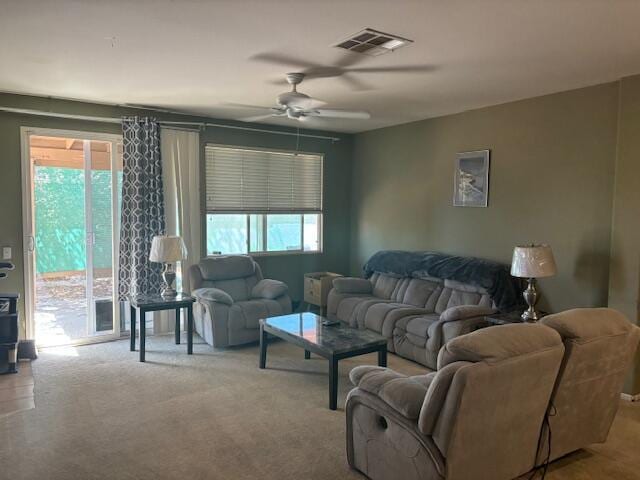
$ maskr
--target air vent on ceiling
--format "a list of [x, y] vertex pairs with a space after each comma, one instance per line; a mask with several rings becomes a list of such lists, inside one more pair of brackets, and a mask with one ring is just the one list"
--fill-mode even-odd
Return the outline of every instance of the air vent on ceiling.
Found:
[[376, 56], [393, 51], [414, 41], [405, 38], [367, 28], [347, 38], [334, 46], [338, 48], [373, 56]]

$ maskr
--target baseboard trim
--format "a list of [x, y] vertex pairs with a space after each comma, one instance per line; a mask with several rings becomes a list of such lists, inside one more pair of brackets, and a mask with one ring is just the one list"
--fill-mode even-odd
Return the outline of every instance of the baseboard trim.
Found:
[[633, 402], [637, 402], [640, 401], [640, 394], [636, 394], [634, 395], [625, 393], [621, 393], [621, 399], [625, 401]]

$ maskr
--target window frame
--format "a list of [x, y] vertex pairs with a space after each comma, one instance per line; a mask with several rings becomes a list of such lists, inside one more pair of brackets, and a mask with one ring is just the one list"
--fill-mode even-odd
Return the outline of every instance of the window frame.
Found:
[[[217, 213], [209, 212], [205, 212], [205, 225], [204, 232], [205, 240], [204, 245], [206, 258], [213, 257], [219, 255], [209, 253], [206, 245], [207, 237], [207, 229], [206, 224], [208, 215], [245, 215], [247, 232], [246, 253], [223, 253], [220, 255], [247, 255], [260, 257], [265, 256], [300, 255], [312, 255], [324, 253], [324, 216], [323, 212], [281, 212], [275, 213], [235, 211], [227, 211]], [[302, 249], [294, 250], [266, 251], [251, 251], [250, 247], [251, 245], [251, 215], [262, 215], [263, 248], [267, 245], [267, 215], [280, 215], [299, 215], [301, 218], [301, 241]], [[318, 215], [318, 250], [304, 250], [304, 215]]]
[[[206, 187], [206, 161], [202, 162], [203, 176], [203, 190], [201, 195], [203, 207], [203, 234], [204, 240], [203, 244], [204, 258], [218, 255], [207, 252], [207, 215], [246, 215], [247, 240], [246, 245], [247, 255], [261, 257], [291, 255], [315, 255], [324, 253], [324, 193], [325, 153], [262, 147], [256, 147], [210, 142], [206, 142], [202, 148], [204, 159], [206, 155], [206, 147], [216, 147], [243, 150], [252, 150], [257, 152], [311, 155], [320, 157], [321, 165], [320, 193], [321, 207], [320, 211], [240, 211], [236, 210], [214, 211], [208, 211], [206, 207], [207, 192]], [[252, 252], [250, 248], [251, 244], [251, 215], [262, 215], [263, 248], [267, 247], [267, 215], [301, 215], [301, 250], [268, 251]], [[304, 215], [318, 215], [318, 250], [304, 250]]]

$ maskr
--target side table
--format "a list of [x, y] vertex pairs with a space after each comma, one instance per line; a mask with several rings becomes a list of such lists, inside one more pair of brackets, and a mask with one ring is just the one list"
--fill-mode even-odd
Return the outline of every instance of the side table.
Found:
[[[503, 325], [515, 323], [525, 323], [521, 317], [521, 312], [519, 311], [515, 311], [503, 313], [497, 313], [485, 316], [484, 319], [490, 326]], [[541, 318], [549, 314], [548, 313], [542, 312], [538, 312]], [[525, 322], [528, 323], [536, 323], [534, 322]]]
[[175, 297], [162, 297], [160, 294], [152, 295], [129, 296], [131, 317], [130, 338], [130, 350], [135, 352], [136, 336], [136, 314], [139, 310], [140, 328], [140, 362], [145, 362], [145, 343], [146, 337], [145, 314], [152, 311], [175, 310], [176, 315], [175, 330], [175, 343], [180, 345], [180, 312], [181, 308], [187, 308], [187, 352], [190, 356], [193, 352], [193, 305], [195, 298], [179, 292]]
[[342, 277], [342, 275], [331, 272], [314, 272], [304, 274], [304, 300], [307, 304], [309, 310], [311, 305], [318, 306], [320, 315], [322, 316], [326, 315], [327, 296], [332, 287], [333, 281], [335, 278]]

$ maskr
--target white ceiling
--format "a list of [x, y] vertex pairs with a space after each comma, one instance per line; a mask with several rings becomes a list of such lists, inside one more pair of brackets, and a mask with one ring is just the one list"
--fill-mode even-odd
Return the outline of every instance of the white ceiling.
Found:
[[[100, 102], [143, 104], [201, 113], [220, 118], [236, 119], [261, 113], [253, 110], [236, 110], [225, 104], [236, 103], [271, 106], [278, 94], [289, 88], [271, 83], [290, 71], [300, 71], [300, 66], [279, 66], [252, 58], [260, 54], [278, 54], [329, 67], [351, 55], [330, 46], [366, 26], [413, 39], [415, 44], [380, 57], [359, 56], [357, 67], [427, 66], [424, 72], [352, 74], [371, 89], [354, 91], [338, 78], [308, 79], [299, 90], [329, 103], [329, 108], [366, 109], [373, 115], [370, 120], [327, 121], [306, 126], [339, 131], [356, 132], [619, 79], [640, 72], [640, 0], [627, 0], [237, 0], [219, 1], [193, 0], [0, 0], [0, 91], [60, 97]], [[265, 122], [295, 125], [292, 120], [276, 119]]]

